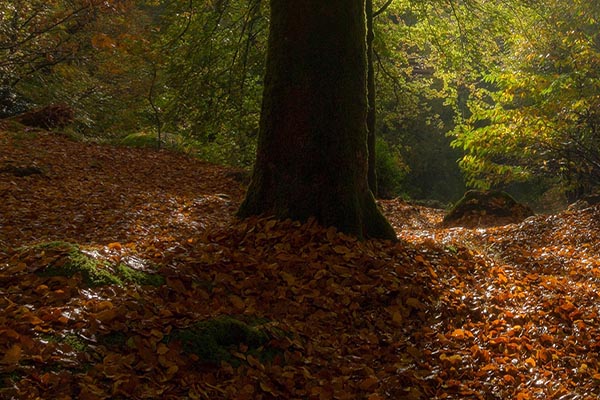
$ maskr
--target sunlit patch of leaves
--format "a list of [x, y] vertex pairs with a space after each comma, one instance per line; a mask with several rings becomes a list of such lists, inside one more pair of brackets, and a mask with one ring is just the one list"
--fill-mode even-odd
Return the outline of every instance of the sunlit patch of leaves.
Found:
[[[132, 188], [165, 187], [160, 202], [139, 194], [142, 206], [129, 202], [97, 203], [97, 219], [83, 218], [76, 230], [70, 226], [73, 217], [92, 210], [72, 208], [94, 197], [90, 191], [77, 192], [78, 199], [56, 197], [56, 179], [18, 178], [28, 191], [7, 182], [0, 240], [7, 244], [0, 256], [0, 373], [2, 398], [177, 398], [247, 399], [266, 398], [371, 399], [592, 399], [600, 396], [600, 319], [598, 305], [600, 289], [600, 207], [530, 218], [521, 223], [484, 229], [440, 228], [443, 212], [393, 200], [381, 203], [402, 241], [360, 241], [310, 221], [304, 224], [261, 217], [240, 221], [231, 216], [239, 199], [233, 191], [229, 200], [220, 195], [233, 185], [218, 168], [162, 153], [115, 150], [132, 165], [144, 165], [148, 157], [160, 172], [173, 168], [183, 177], [177, 186], [159, 174], [144, 182], [134, 169], [108, 168], [103, 147], [71, 147], [60, 138], [40, 137], [52, 158], [67, 150], [70, 165], [54, 165], [48, 174], [62, 174], [60, 179], [86, 182], [79, 171], [88, 167], [97, 188], [110, 187], [112, 199], [130, 199]], [[70, 276], [39, 276], [38, 271], [66, 264], [75, 251], [118, 277], [125, 285], [109, 284], [90, 286], [83, 284], [81, 270]], [[126, 277], [119, 265], [163, 279], [161, 285]], [[60, 243], [32, 246], [33, 238], [75, 237], [82, 244]], [[31, 205], [36, 207], [35, 218], [18, 207], [12, 196], [31, 196]], [[22, 146], [23, 158], [44, 153], [38, 145]], [[118, 224], [116, 216], [136, 215], [132, 224]], [[217, 345], [216, 356], [202, 354], [208, 342]], [[214, 335], [207, 324], [217, 321], [221, 334]], [[182, 332], [196, 348], [195, 353], [183, 343]], [[64, 208], [43, 206], [59, 199]], [[200, 170], [215, 179], [198, 180]], [[8, 214], [20, 224], [5, 223]], [[100, 167], [89, 168], [92, 157]], [[50, 165], [48, 158], [38, 164]]]
[[32, 256], [46, 263], [36, 272], [43, 277], [52, 277], [56, 276], [71, 277], [77, 274], [80, 274], [85, 285], [89, 287], [95, 287], [114, 284], [118, 285], [122, 285], [122, 280], [111, 271], [109, 263], [97, 260], [83, 252], [77, 245], [64, 242], [49, 242], [23, 249], [24, 253], [29, 252]]

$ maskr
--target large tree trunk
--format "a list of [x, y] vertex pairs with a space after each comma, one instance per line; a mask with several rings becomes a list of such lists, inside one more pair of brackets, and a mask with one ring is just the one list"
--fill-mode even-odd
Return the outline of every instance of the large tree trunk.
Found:
[[279, 218], [306, 220], [313, 215], [324, 226], [335, 226], [341, 231], [362, 237], [395, 239], [395, 233], [377, 207], [367, 181], [368, 162], [366, 117], [367, 111], [366, 84], [366, 37], [364, 0], [271, 0], [271, 24], [257, 156], [252, 181], [238, 215], [242, 217], [260, 214], [272, 214]]
[[369, 157], [368, 160], [368, 179], [369, 187], [374, 195], [378, 195], [378, 190], [376, 168], [376, 136], [375, 132], [376, 120], [376, 101], [375, 86], [374, 63], [374, 50], [373, 46], [374, 38], [374, 27], [373, 0], [366, 0], [367, 41], [367, 98], [368, 102], [367, 121], [367, 145]]

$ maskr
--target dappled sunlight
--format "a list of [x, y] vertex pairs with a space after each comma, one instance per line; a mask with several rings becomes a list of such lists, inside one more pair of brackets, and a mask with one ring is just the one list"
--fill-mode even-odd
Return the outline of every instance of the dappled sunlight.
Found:
[[148, 149], [131, 149], [91, 146], [48, 133], [39, 133], [37, 140], [30, 140], [28, 146], [3, 146], [0, 150], [0, 159], [18, 159], [25, 164], [34, 164], [43, 167], [47, 174], [21, 178], [16, 182], [14, 177], [0, 173], [0, 182], [9, 190], [4, 193], [4, 211], [0, 216], [0, 225], [4, 239], [10, 244], [69, 238], [81, 243], [89, 242], [102, 243], [120, 242], [125, 243], [163, 237], [164, 233], [177, 229], [190, 236], [208, 228], [227, 224], [235, 211], [243, 191], [239, 184], [225, 177], [226, 169], [167, 152]]
[[[53, 393], [54, 397], [75, 393], [97, 393], [108, 398], [116, 391], [126, 397], [153, 396], [235, 398], [242, 390], [267, 397], [302, 398], [321, 396], [425, 399], [504, 398], [594, 398], [599, 396], [600, 249], [597, 231], [600, 208], [531, 217], [519, 224], [484, 228], [441, 228], [443, 212], [389, 199], [380, 203], [401, 239], [398, 243], [374, 240], [363, 242], [311, 221], [304, 224], [257, 217], [242, 221], [233, 218], [242, 190], [217, 167], [156, 151], [118, 150], [129, 166], [119, 165], [105, 149], [41, 135], [21, 157], [38, 157], [35, 162], [51, 164], [54, 158], [67, 157], [53, 165], [52, 179], [26, 176], [13, 185], [13, 178], [0, 175], [9, 188], [0, 239], [20, 248], [7, 248], [0, 256], [0, 280], [4, 286], [0, 368], [9, 368], [13, 394]], [[274, 334], [265, 349], [277, 355], [269, 362], [242, 344], [227, 350], [235, 360], [206, 366], [196, 354], [186, 353], [171, 335], [192, 323], [224, 315], [238, 316], [248, 322], [258, 318]], [[91, 156], [98, 160], [96, 173], [84, 170]], [[66, 239], [70, 241], [27, 246], [33, 242]], [[79, 265], [61, 269], [80, 253]], [[38, 377], [41, 366], [52, 365], [53, 370]], [[104, 195], [91, 195], [96, 187], [104, 188]], [[17, 198], [36, 210], [18, 206]], [[82, 157], [59, 155], [68, 150]], [[122, 386], [122, 381], [143, 383]], [[173, 175], [163, 172], [174, 167]]]

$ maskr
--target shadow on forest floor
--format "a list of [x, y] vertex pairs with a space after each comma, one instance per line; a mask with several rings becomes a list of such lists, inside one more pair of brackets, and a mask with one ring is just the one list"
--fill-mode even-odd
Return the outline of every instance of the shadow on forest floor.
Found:
[[[600, 290], [600, 207], [526, 219], [522, 224], [483, 229], [439, 228], [440, 212], [395, 201], [380, 202], [401, 238], [401, 242], [360, 241], [310, 222], [303, 224], [259, 218], [239, 221], [232, 217], [243, 192], [228, 170], [173, 153], [83, 144], [45, 133], [18, 137], [0, 133], [0, 165], [38, 168], [42, 172], [23, 176], [0, 172], [0, 322], [0, 398], [179, 398], [450, 399], [597, 398], [600, 394], [598, 294]], [[122, 265], [162, 277], [155, 286], [124, 279], [89, 288], [80, 272], [65, 276], [39, 273], [67, 258], [60, 248], [22, 246], [57, 240], [77, 243], [81, 251], [98, 262], [97, 268], [115, 271]], [[223, 346], [224, 360], [191, 351], [181, 338], [191, 327], [201, 327], [200, 337]], [[208, 333], [210, 321], [225, 321], [231, 326], [261, 330], [261, 340], [250, 340], [256, 333], [212, 337]]]

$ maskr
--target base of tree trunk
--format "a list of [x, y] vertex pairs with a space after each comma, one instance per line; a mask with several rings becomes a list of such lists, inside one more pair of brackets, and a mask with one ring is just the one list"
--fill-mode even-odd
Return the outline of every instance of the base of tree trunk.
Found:
[[[360, 195], [356, 193], [346, 198], [348, 201], [342, 204], [339, 198], [324, 202], [324, 198], [318, 198], [306, 193], [304, 197], [293, 200], [287, 200], [289, 193], [281, 193], [276, 198], [265, 194], [273, 192], [262, 189], [256, 184], [251, 184], [245, 199], [238, 211], [237, 216], [243, 218], [258, 215], [264, 215], [273, 216], [280, 220], [289, 219], [304, 222], [313, 217], [324, 227], [335, 226], [339, 231], [364, 239], [370, 238], [377, 239], [397, 240], [395, 231], [380, 211], [372, 194], [368, 191]], [[293, 209], [288, 205], [293, 204]]]

